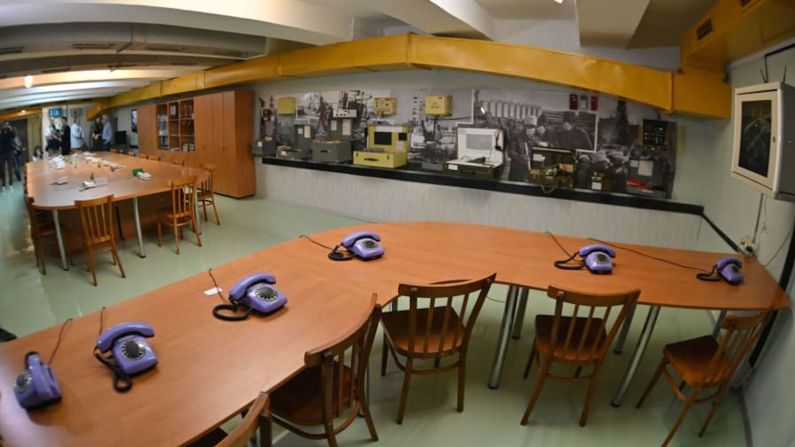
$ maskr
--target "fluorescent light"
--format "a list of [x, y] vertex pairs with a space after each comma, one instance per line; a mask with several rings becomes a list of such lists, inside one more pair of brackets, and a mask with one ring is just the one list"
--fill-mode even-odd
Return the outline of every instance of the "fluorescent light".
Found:
[[24, 86], [27, 88], [31, 88], [33, 85], [34, 80], [33, 79], [32, 75], [26, 75], [24, 78]]
[[563, 0], [552, 0], [559, 4], [562, 4], [563, 2]]

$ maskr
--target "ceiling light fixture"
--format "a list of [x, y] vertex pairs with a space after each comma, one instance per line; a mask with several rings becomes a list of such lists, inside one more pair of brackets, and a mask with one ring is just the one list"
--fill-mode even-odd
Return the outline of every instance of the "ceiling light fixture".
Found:
[[34, 82], [33, 77], [32, 75], [26, 75], [24, 78], [24, 85], [26, 88], [30, 88], [32, 87]]
[[563, 0], [552, 0], [559, 4], [562, 4], [563, 2]]

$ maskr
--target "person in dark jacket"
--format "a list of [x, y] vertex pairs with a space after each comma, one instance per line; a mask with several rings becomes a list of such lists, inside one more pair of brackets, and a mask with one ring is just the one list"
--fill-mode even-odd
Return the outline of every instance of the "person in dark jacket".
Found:
[[98, 151], [102, 150], [102, 134], [103, 126], [102, 121], [100, 116], [97, 116], [94, 121], [91, 128], [91, 133], [90, 148], [94, 151]]
[[61, 151], [61, 155], [65, 156], [71, 154], [71, 130], [66, 119], [64, 117], [62, 124], [62, 131], [61, 145], [60, 149]]
[[5, 191], [6, 187], [6, 170], [8, 173], [8, 182], [10, 187], [13, 183], [13, 174], [15, 145], [14, 147], [15, 134], [10, 124], [6, 120], [0, 129], [0, 180], [2, 180], [2, 191]]

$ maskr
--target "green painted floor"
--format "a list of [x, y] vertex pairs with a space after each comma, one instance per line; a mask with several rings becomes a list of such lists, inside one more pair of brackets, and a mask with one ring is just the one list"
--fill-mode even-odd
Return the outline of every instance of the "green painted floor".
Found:
[[[548, 382], [528, 426], [518, 425], [537, 376], [534, 371], [526, 381], [520, 376], [530, 350], [533, 315], [552, 312], [551, 300], [540, 293], [532, 293], [521, 340], [511, 341], [500, 390], [490, 390], [486, 384], [495, 348], [506, 288], [495, 286], [474, 330], [467, 379], [465, 412], [455, 412], [455, 374], [413, 378], [405, 420], [401, 426], [394, 423], [402, 376], [392, 363], [388, 374], [382, 378], [377, 374], [381, 351], [380, 334], [373, 349], [370, 399], [381, 446], [653, 446], [662, 443], [681, 407], [662, 380], [640, 411], [633, 407], [656, 365], [664, 344], [711, 332], [711, 318], [703, 311], [663, 309], [644, 361], [621, 409], [610, 406], [610, 398], [619, 382], [647, 310], [639, 309], [624, 354], [608, 356], [586, 428], [577, 425], [586, 385]], [[123, 300], [302, 234], [362, 222], [351, 218], [262, 199], [235, 200], [219, 198], [222, 227], [211, 223], [204, 225], [203, 248], [193, 245], [189, 231], [180, 256], [173, 253], [173, 241], [168, 238], [163, 248], [158, 248], [152, 236], [146, 240], [146, 259], [139, 259], [134, 238], [122, 243], [121, 256], [128, 278], [122, 279], [107, 257], [99, 262], [97, 288], [91, 286], [81, 257], [75, 257], [75, 265], [68, 271], [61, 270], [56, 258], [48, 258], [48, 274], [42, 277], [35, 268], [19, 183], [0, 195], [0, 281], [4, 285], [0, 301], [0, 326], [21, 336]], [[699, 439], [696, 435], [709, 407], [695, 407], [673, 441], [671, 446], [745, 446], [744, 426], [738, 397], [731, 393], [724, 401], [705, 437]], [[337, 437], [342, 446], [371, 445], [362, 419]], [[314, 443], [276, 429], [277, 446], [325, 445], [324, 441]]]

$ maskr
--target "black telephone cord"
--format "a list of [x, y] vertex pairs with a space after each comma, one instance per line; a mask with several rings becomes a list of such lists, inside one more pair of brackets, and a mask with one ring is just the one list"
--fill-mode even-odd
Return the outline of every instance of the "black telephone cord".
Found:
[[568, 257], [567, 259], [554, 261], [554, 266], [560, 269], [569, 270], [579, 270], [585, 267], [585, 262], [582, 260], [577, 260], [575, 264], [570, 263], [578, 256], [577, 252], [573, 253], [569, 253], [566, 249], [553, 233], [545, 230], [545, 234], [549, 235], [558, 246]]
[[227, 311], [236, 312], [241, 306], [233, 304], [221, 304], [214, 307], [212, 312], [214, 317], [224, 321], [239, 321], [247, 319], [253, 311], [253, 309], [246, 307], [245, 312], [241, 314], [229, 314], [221, 313], [221, 311]]
[[[123, 372], [115, 362], [105, 358], [96, 346], [93, 351], [93, 354], [96, 359], [113, 373], [113, 386], [116, 391], [122, 393], [129, 391], [132, 387], [132, 378]], [[100, 319], [99, 334], [101, 337], [104, 327], [104, 314], [107, 306], [102, 306], [100, 313]]]

